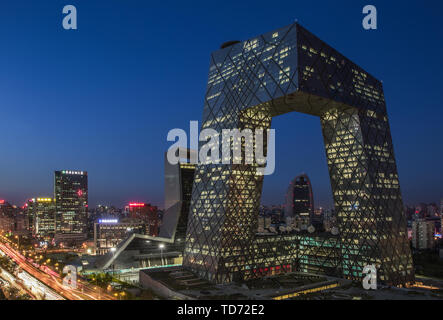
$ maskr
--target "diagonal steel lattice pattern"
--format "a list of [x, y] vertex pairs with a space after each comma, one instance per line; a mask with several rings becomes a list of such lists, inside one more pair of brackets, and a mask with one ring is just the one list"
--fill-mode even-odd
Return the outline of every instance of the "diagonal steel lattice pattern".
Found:
[[212, 54], [201, 129], [211, 128], [221, 133], [223, 129], [270, 129], [273, 116], [295, 111], [318, 116], [321, 122], [339, 230], [338, 235], [309, 235], [298, 233], [285, 233], [270, 235], [257, 234], [257, 221], [264, 177], [257, 174], [258, 164], [200, 164], [196, 168], [188, 223], [183, 265], [207, 280], [218, 283], [257, 278], [269, 275], [294, 271], [321, 272], [361, 281], [363, 266], [375, 264], [379, 281], [393, 285], [402, 285], [414, 280], [412, 261], [407, 238], [405, 219], [382, 85], [379, 81], [302, 27], [298, 24], [294, 24], [243, 42], [233, 42]]

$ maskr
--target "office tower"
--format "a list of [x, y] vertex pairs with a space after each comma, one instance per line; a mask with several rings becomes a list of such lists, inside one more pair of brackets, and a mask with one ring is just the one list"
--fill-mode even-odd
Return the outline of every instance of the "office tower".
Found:
[[412, 222], [412, 244], [413, 248], [421, 250], [430, 249], [434, 247], [435, 243], [434, 239], [435, 229], [435, 225], [434, 221], [429, 221], [421, 219]]
[[65, 170], [61, 171], [55, 171], [54, 197], [56, 208], [56, 234], [85, 234], [86, 230], [86, 223], [88, 208], [88, 176], [86, 171], [78, 171]]
[[305, 173], [296, 177], [290, 184], [287, 191], [286, 198], [285, 213], [285, 217], [292, 217], [300, 220], [304, 225], [309, 226], [312, 222], [314, 211], [314, 204], [313, 197], [312, 186], [308, 177]]
[[19, 208], [11, 204], [4, 200], [0, 200], [0, 231], [9, 233], [20, 236], [29, 236], [29, 227], [26, 216], [23, 211], [23, 208]]
[[34, 198], [27, 201], [26, 214], [28, 218], [30, 231], [35, 236], [40, 237], [46, 240], [49, 240], [54, 237], [55, 233], [55, 201], [51, 198]]
[[[414, 280], [412, 260], [407, 238], [406, 224], [382, 83], [297, 23], [242, 42], [234, 41], [223, 44], [220, 49], [212, 54], [203, 113], [202, 129], [213, 129], [220, 133], [225, 129], [270, 129], [273, 117], [290, 112], [301, 112], [319, 117], [322, 128], [338, 226], [337, 235], [342, 257], [329, 269], [339, 271], [344, 278], [361, 281], [364, 276], [362, 270], [367, 265], [376, 265], [379, 283], [402, 285]], [[222, 283], [253, 276], [259, 278], [266, 274], [251, 270], [270, 269], [282, 264], [286, 266], [285, 271], [299, 270], [301, 258], [307, 253], [302, 250], [293, 255], [290, 242], [281, 241], [279, 246], [265, 236], [256, 236], [258, 214], [264, 177], [256, 172], [262, 166], [254, 160], [253, 164], [199, 164], [196, 168], [184, 256], [184, 266], [211, 282]]]
[[131, 202], [133, 203], [129, 203], [129, 217], [132, 219], [137, 219], [145, 222], [148, 226], [148, 234], [152, 236], [158, 236], [159, 231], [160, 221], [158, 214], [158, 208], [155, 206], [151, 206], [151, 204], [141, 203]]
[[13, 206], [5, 200], [1, 199], [3, 200], [0, 200], [0, 231], [5, 232], [12, 232], [14, 229], [14, 215], [15, 211]]
[[[181, 152], [186, 154], [186, 158], [182, 159], [181, 158], [177, 164], [170, 164], [167, 158], [167, 153], [165, 153], [165, 212], [163, 218], [162, 225], [160, 229], [160, 237], [168, 238], [172, 238], [176, 241], [180, 241], [184, 243], [187, 228], [190, 204], [191, 200], [195, 169], [195, 164], [190, 163], [190, 159], [196, 156], [196, 152], [192, 150], [186, 149], [185, 152]], [[180, 152], [179, 148], [176, 152]]]

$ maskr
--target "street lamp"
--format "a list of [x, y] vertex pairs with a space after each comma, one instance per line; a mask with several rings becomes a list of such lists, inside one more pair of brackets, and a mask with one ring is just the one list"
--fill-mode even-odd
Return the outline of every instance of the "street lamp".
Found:
[[98, 297], [100, 301], [101, 299], [101, 287], [98, 286], [98, 277], [96, 280], [96, 287], [93, 287], [95, 288], [93, 289], [98, 291]]
[[19, 240], [18, 241], [18, 246], [17, 246], [19, 250], [20, 248], [20, 237], [21, 236], [17, 235], [16, 234], [15, 239]]

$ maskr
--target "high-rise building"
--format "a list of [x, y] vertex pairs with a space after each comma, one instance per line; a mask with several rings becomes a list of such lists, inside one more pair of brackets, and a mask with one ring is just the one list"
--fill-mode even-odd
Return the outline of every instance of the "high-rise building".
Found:
[[170, 164], [167, 158], [167, 153], [165, 153], [165, 212], [163, 216], [162, 226], [160, 229], [160, 237], [169, 238], [184, 243], [185, 239], [188, 222], [189, 210], [191, 201], [195, 170], [195, 164], [190, 163], [190, 159], [196, 157], [196, 151], [188, 149], [182, 149], [178, 148], [176, 152], [186, 154], [185, 159], [179, 159], [178, 164]]
[[430, 249], [434, 247], [435, 243], [434, 239], [435, 229], [435, 225], [434, 221], [428, 221], [424, 219], [413, 221], [412, 226], [412, 244], [413, 248], [421, 250]]
[[310, 180], [306, 174], [303, 174], [296, 177], [290, 184], [287, 191], [286, 198], [285, 213], [285, 217], [291, 217], [302, 220], [302, 224], [305, 224], [307, 228], [312, 222], [314, 211], [314, 205], [312, 187]]
[[43, 238], [47, 240], [54, 237], [55, 233], [55, 201], [51, 198], [43, 198], [35, 198], [28, 200], [26, 207], [26, 214], [29, 220], [29, 226], [31, 231], [33, 235]]
[[152, 236], [158, 236], [160, 224], [160, 221], [158, 213], [158, 208], [155, 206], [150, 205], [152, 204], [142, 203], [133, 202], [129, 204], [129, 217], [132, 219], [137, 219], [145, 222], [148, 226], [148, 234]]
[[0, 231], [5, 232], [11, 233], [15, 235], [22, 236], [29, 236], [29, 226], [28, 222], [27, 217], [23, 212], [23, 208], [19, 208], [11, 204], [4, 200], [0, 200]]
[[[231, 41], [222, 45], [220, 49], [212, 54], [202, 120], [202, 129], [212, 129], [220, 133], [226, 129], [270, 130], [272, 118], [290, 112], [300, 112], [320, 117], [337, 219], [337, 243], [341, 256], [337, 259], [325, 259], [322, 263], [336, 264], [329, 267], [347, 279], [362, 281], [364, 266], [376, 265], [379, 283], [401, 285], [414, 281], [412, 259], [408, 243], [402, 199], [382, 83], [367, 72], [298, 24], [293, 24], [243, 42]], [[285, 271], [299, 270], [301, 258], [307, 254], [304, 246], [299, 253], [291, 249], [291, 243], [280, 242], [283, 246], [275, 247], [275, 237], [256, 236], [258, 215], [264, 176], [257, 171], [265, 166], [254, 159], [252, 164], [243, 159], [240, 164], [200, 164], [196, 167], [183, 265], [209, 281], [220, 283], [251, 277], [261, 278], [265, 273], [259, 271], [283, 266]], [[264, 155], [268, 151], [265, 142]], [[218, 153], [222, 155], [222, 143]]]
[[85, 234], [88, 208], [88, 175], [86, 171], [62, 170], [64, 171], [55, 171], [54, 197], [56, 209], [56, 234]]
[[[167, 153], [165, 153], [165, 208], [158, 236], [154, 237], [136, 228], [117, 245], [115, 245], [116, 240], [124, 235], [121, 227], [122, 221], [118, 222], [113, 219], [96, 224], [95, 231], [97, 253], [102, 254], [111, 245], [116, 248], [114, 253], [109, 253], [97, 262], [97, 268], [105, 270], [111, 266], [126, 269], [133, 267], [150, 267], [168, 264], [173, 265], [182, 264], [182, 259], [189, 214], [189, 208], [191, 199], [195, 165], [190, 163], [190, 159], [196, 157], [196, 152], [188, 149], [177, 148], [178, 154], [183, 156], [174, 164], [168, 161]], [[131, 207], [127, 205], [126, 213], [130, 216]]]
[[320, 229], [320, 230], [324, 229], [324, 209], [320, 207], [314, 210], [314, 214], [312, 216], [311, 223], [316, 229]]
[[14, 229], [14, 217], [15, 211], [13, 206], [5, 200], [1, 199], [3, 200], [0, 200], [0, 231], [5, 232], [12, 232]]

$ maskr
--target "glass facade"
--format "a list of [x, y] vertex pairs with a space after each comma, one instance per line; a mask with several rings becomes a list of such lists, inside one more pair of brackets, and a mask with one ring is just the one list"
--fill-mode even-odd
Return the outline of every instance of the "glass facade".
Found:
[[[186, 159], [180, 159], [177, 164], [170, 164], [167, 158], [167, 154], [165, 154], [165, 212], [163, 218], [162, 225], [160, 229], [160, 237], [167, 238], [171, 238], [176, 242], [181, 242], [183, 245], [185, 240], [191, 200], [195, 169], [196, 168], [195, 164], [189, 163], [191, 158], [196, 157], [196, 151], [188, 149], [182, 149], [182, 152], [186, 154]], [[180, 152], [179, 148], [176, 152]]]
[[88, 208], [88, 176], [86, 171], [55, 171], [54, 197], [56, 208], [56, 233], [85, 233]]
[[30, 223], [30, 228], [33, 234], [34, 235], [48, 240], [54, 237], [55, 233], [55, 201], [51, 198], [32, 198], [27, 203], [27, 208], [26, 208]]
[[294, 24], [243, 42], [233, 42], [212, 54], [201, 129], [210, 128], [220, 132], [224, 129], [270, 129], [272, 117], [294, 111], [318, 116], [321, 122], [339, 231], [336, 245], [339, 249], [339, 258], [335, 249], [321, 253], [327, 246], [298, 246], [289, 234], [278, 237], [260, 237], [256, 235], [258, 214], [264, 176], [257, 174], [258, 164], [244, 161], [240, 164], [200, 164], [196, 166], [183, 264], [209, 281], [221, 283], [263, 274], [250, 271], [272, 267], [285, 271], [302, 270], [302, 262], [310, 257], [314, 249], [326, 258], [320, 261], [319, 269], [326, 265], [348, 279], [361, 280], [364, 266], [375, 263], [380, 282], [396, 285], [407, 283], [414, 279], [412, 261], [406, 233], [406, 224], [383, 91], [382, 83], [298, 24]]

